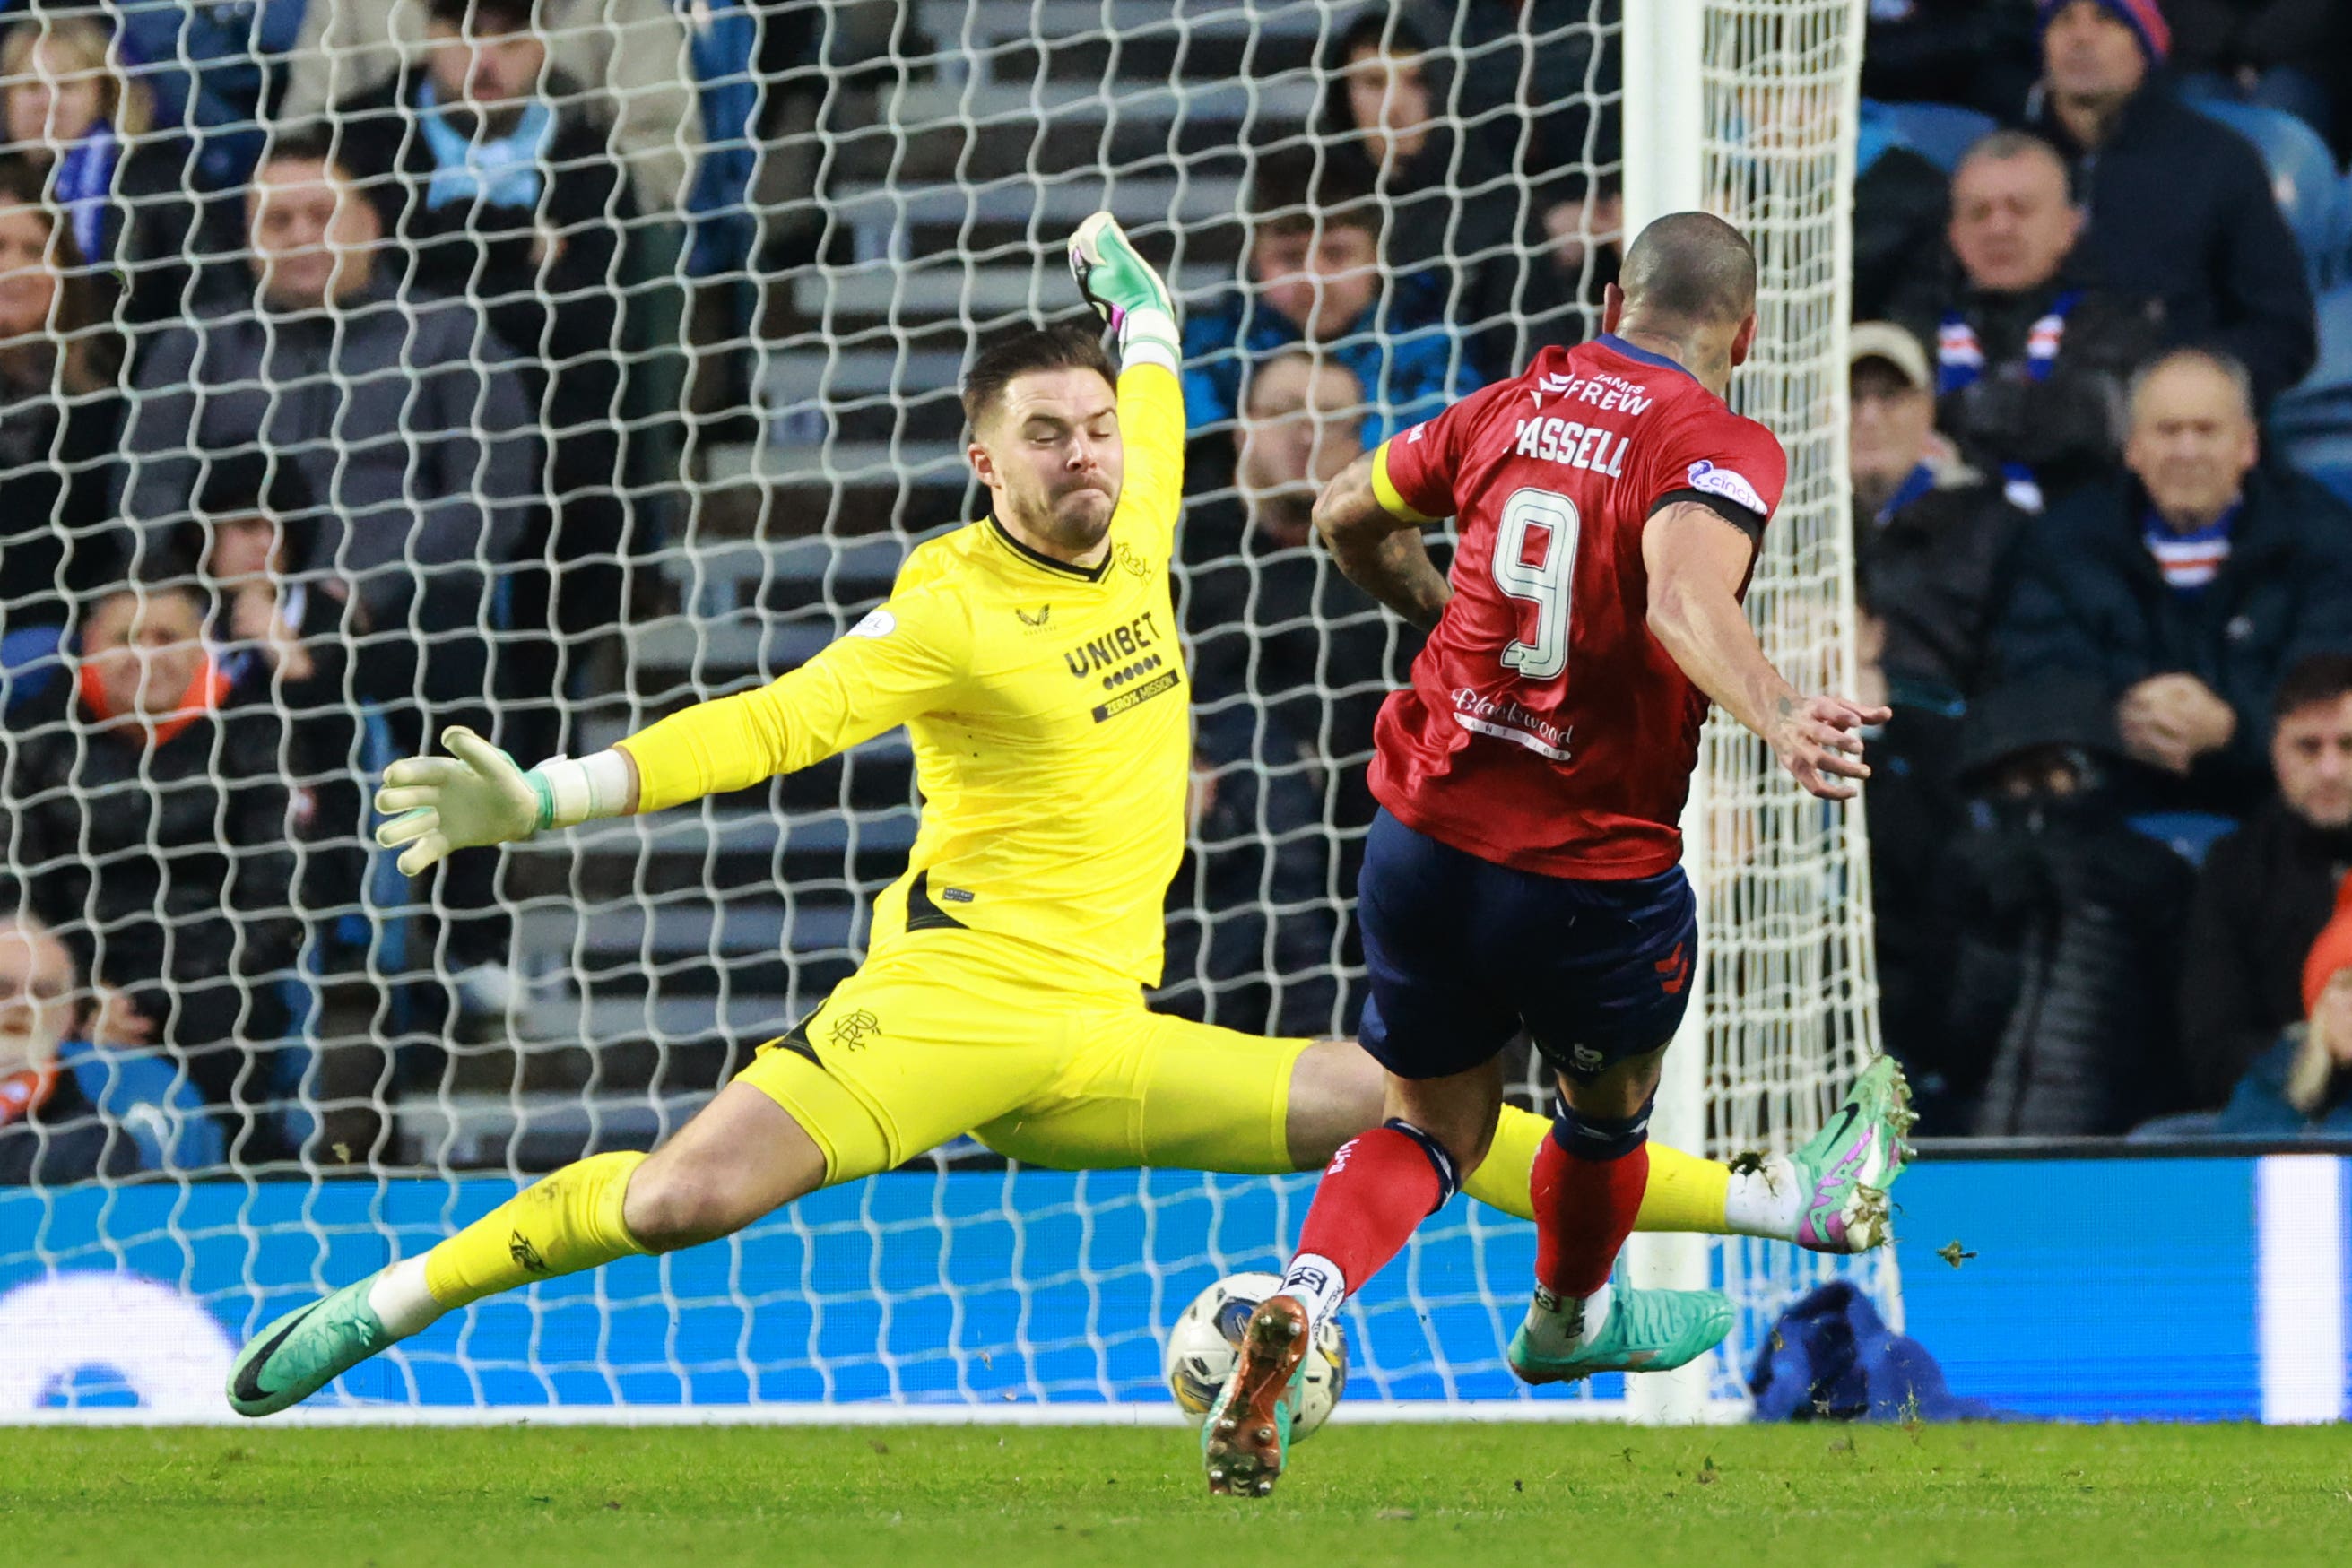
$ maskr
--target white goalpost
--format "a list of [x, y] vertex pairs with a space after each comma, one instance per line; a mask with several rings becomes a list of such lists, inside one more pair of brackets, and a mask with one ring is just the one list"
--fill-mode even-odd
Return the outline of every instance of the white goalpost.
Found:
[[[1787, 497], [1766, 538], [1748, 604], [1768, 653], [1801, 690], [1848, 690], [1853, 675], [1853, 590], [1846, 456], [1845, 353], [1862, 0], [1746, 4], [1659, 0], [1627, 8], [1625, 127], [1625, 221], [1629, 234], [1663, 213], [1703, 207], [1738, 223], [1759, 250], [1760, 329], [1756, 354], [1735, 379], [1733, 404], [1775, 429], [1790, 457]], [[1815, 1131], [1851, 1076], [1878, 1051], [1863, 804], [1822, 809], [1786, 788], [1768, 751], [1719, 713], [1710, 721], [1684, 821], [1685, 864], [1700, 899], [1702, 964], [1691, 1012], [1667, 1059], [1653, 1127], [1660, 1140], [1729, 1159], [1753, 1148], [1782, 1152]], [[1745, 1408], [1744, 1370], [1775, 1312], [1809, 1285], [1837, 1272], [1854, 1277], [1900, 1324], [1899, 1281], [1891, 1249], [1846, 1265], [1737, 1239], [1636, 1235], [1628, 1258], [1636, 1282], [1671, 1288], [1726, 1287], [1743, 1308], [1739, 1326], [1718, 1356], [1675, 1373], [1630, 1380], [1634, 1418], [1665, 1424], [1738, 1416]]]
[[[1801, 688], [1844, 689], [1854, 657], [1844, 422], [1846, 281], [1863, 0], [1604, 0], [1490, 28], [1467, 8], [1406, 0], [1378, 50], [1416, 61], [1443, 177], [1373, 183], [1390, 255], [1362, 319], [1336, 347], [1353, 402], [1253, 413], [1286, 329], [1249, 277], [1267, 211], [1286, 160], [1329, 178], [1366, 110], [1346, 48], [1359, 0], [930, 0], [647, 7], [545, 7], [556, 143], [601, 124], [620, 170], [579, 206], [567, 174], [415, 136], [455, 163], [405, 173], [433, 203], [538, 203], [496, 265], [426, 290], [384, 276], [368, 328], [390, 347], [368, 368], [257, 315], [255, 254], [89, 258], [86, 281], [127, 283], [78, 334], [118, 333], [121, 361], [60, 354], [33, 465], [118, 479], [157, 541], [245, 457], [300, 468], [337, 508], [353, 475], [382, 475], [383, 507], [480, 518], [478, 540], [309, 561], [293, 631], [339, 648], [320, 602], [365, 602], [372, 652], [299, 690], [244, 618], [205, 622], [205, 670], [264, 671], [233, 712], [280, 723], [264, 768], [226, 737], [174, 782], [159, 765], [92, 770], [110, 736], [73, 702], [91, 583], [68, 577], [5, 603], [5, 879], [61, 938], [83, 991], [102, 984], [152, 1017], [83, 1016], [51, 1075], [83, 1097], [0, 1202], [0, 1421], [216, 1419], [227, 1348], [289, 1307], [425, 1247], [562, 1163], [667, 1136], [761, 1043], [813, 1011], [862, 956], [872, 899], [903, 867], [919, 805], [901, 734], [764, 789], [518, 845], [494, 882], [406, 884], [334, 806], [426, 721], [456, 716], [446, 653], [490, 664], [470, 695], [514, 746], [562, 746], [583, 755], [677, 709], [792, 670], [878, 604], [910, 547], [983, 504], [963, 465], [957, 376], [975, 345], [1010, 324], [1076, 317], [1063, 247], [1081, 217], [1108, 206], [1166, 272], [1191, 321], [1228, 324], [1187, 349], [1192, 431], [1180, 590], [1194, 679], [1201, 810], [1170, 904], [1170, 970], [1155, 1004], [1254, 1032], [1319, 1036], [1353, 1027], [1364, 974], [1350, 928], [1372, 712], [1410, 651], [1402, 631], [1288, 524], [1252, 432], [1288, 418], [1366, 446], [1551, 342], [1595, 333], [1607, 196], [1622, 188], [1625, 235], [1659, 213], [1701, 206], [1738, 223], [1759, 248], [1763, 331], [1733, 401], [1781, 436], [1791, 469], [1748, 601], [1769, 653]], [[1278, 1261], [1314, 1181], [1011, 1167], [966, 1142], [884, 1177], [824, 1192], [723, 1243], [539, 1285], [451, 1316], [304, 1408], [320, 1421], [1169, 1420], [1160, 1336], [1211, 1280]], [[1877, 1045], [1863, 814], [1802, 800], [1752, 739], [1719, 719], [1708, 727], [1685, 827], [1706, 957], [1653, 1123], [1658, 1138], [1717, 1158], [1790, 1149], [1815, 1130]], [[1743, 1309], [1726, 1349], [1689, 1373], [1530, 1394], [1502, 1362], [1532, 1264], [1531, 1228], [1463, 1201], [1438, 1217], [1350, 1312], [1347, 1419], [1730, 1419], [1746, 1410], [1745, 1372], [1777, 1312], [1832, 1273], [1855, 1279], [1900, 1323], [1892, 1256], [1833, 1263], [1776, 1242], [1638, 1236], [1630, 1265], [1642, 1282], [1723, 1286]], [[120, 68], [158, 85], [152, 140], [201, 120], [186, 168], [244, 210], [237, 161], [270, 134], [150, 38]], [[197, 927], [198, 900], [107, 881], [126, 866], [214, 877], [240, 936], [217, 960], [152, 973], [144, 931]], [[351, 93], [394, 56], [329, 34], [300, 111], [338, 134], [361, 128]], [[157, 348], [183, 320], [222, 311], [265, 346], [248, 362]], [[610, 623], [548, 632], [547, 580], [603, 581]], [[98, 528], [66, 489], [52, 520], [60, 538]], [[502, 430], [543, 443], [530, 476], [490, 437]], [[302, 749], [320, 713], [345, 721], [328, 759]], [[132, 206], [169, 196], [117, 171], [114, 195]], [[562, 524], [504, 532], [499, 519], [533, 505]], [[166, 797], [205, 787], [219, 801], [171, 818]], [[349, 416], [372, 398], [396, 414], [371, 434]], [[129, 411], [102, 442], [74, 410]], [[418, 592], [379, 591], [404, 563]]]

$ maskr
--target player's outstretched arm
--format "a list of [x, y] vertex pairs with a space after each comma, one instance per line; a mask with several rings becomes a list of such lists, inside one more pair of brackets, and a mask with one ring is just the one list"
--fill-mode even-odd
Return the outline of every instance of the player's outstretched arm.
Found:
[[1862, 759], [1861, 727], [1885, 722], [1892, 713], [1832, 695], [1802, 696], [1768, 661], [1739, 603], [1738, 593], [1751, 564], [1754, 545], [1747, 535], [1714, 510], [1695, 503], [1677, 503], [1650, 517], [1643, 534], [1649, 629], [1694, 684], [1772, 747], [1781, 765], [1811, 794], [1825, 800], [1852, 800], [1871, 771]]
[[375, 835], [387, 849], [406, 846], [398, 864], [404, 874], [418, 874], [456, 850], [508, 843], [596, 819], [658, 810], [804, 768], [930, 710], [955, 691], [969, 661], [970, 611], [952, 583], [910, 587], [904, 573], [895, 595], [804, 664], [762, 687], [696, 703], [584, 759], [553, 758], [528, 770], [468, 728], [452, 726], [442, 737], [450, 756], [410, 758], [391, 765], [376, 797], [377, 810], [391, 816]]
[[1314, 525], [1345, 576], [1410, 622], [1425, 631], [1434, 628], [1452, 595], [1450, 585], [1430, 559], [1421, 534], [1427, 519], [1399, 515], [1381, 501], [1374, 476], [1378, 452], [1358, 457], [1322, 491], [1313, 509]]
[[458, 850], [526, 841], [540, 831], [635, 810], [639, 782], [635, 761], [625, 752], [612, 748], [584, 759], [553, 758], [528, 770], [467, 726], [451, 726], [441, 736], [447, 756], [406, 758], [389, 765], [375, 797], [376, 809], [388, 816], [374, 835], [385, 849], [404, 847], [397, 863], [403, 874], [416, 875]]
[[1069, 242], [1069, 266], [1082, 295], [1112, 329], [1118, 341], [1122, 366], [1155, 363], [1174, 373], [1181, 371], [1181, 344], [1173, 298], [1159, 274], [1139, 254], [1111, 214], [1099, 211], [1083, 221]]

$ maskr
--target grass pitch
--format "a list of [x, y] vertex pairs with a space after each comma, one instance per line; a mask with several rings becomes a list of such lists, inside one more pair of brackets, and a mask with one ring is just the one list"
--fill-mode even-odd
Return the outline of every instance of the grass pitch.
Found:
[[617, 1563], [860, 1565], [1124, 1563], [1503, 1564], [1850, 1568], [1853, 1564], [2284, 1564], [2352, 1562], [2352, 1439], [2340, 1429], [2118, 1427], [1790, 1427], [1661, 1431], [1585, 1426], [1349, 1427], [1343, 1421], [1305, 1446], [1272, 1500], [1208, 1498], [1186, 1432], [1167, 1428], [961, 1428], [21, 1429], [1, 1434], [0, 1533], [8, 1561], [29, 1563], [511, 1568]]

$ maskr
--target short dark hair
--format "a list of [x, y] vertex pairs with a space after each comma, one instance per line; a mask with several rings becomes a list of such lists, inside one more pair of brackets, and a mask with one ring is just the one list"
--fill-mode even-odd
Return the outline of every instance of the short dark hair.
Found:
[[530, 29], [536, 20], [537, 0], [425, 0], [425, 12], [427, 22], [437, 22], [463, 33], [470, 21], [476, 25], [476, 32], [512, 32]]
[[1115, 388], [1118, 375], [1095, 322], [1072, 320], [1040, 328], [1025, 328], [986, 347], [974, 358], [964, 378], [961, 399], [967, 422], [976, 433], [983, 416], [997, 403], [1011, 382], [1022, 375], [1067, 369], [1092, 370]]
[[274, 459], [259, 451], [238, 451], [207, 458], [191, 508], [193, 515], [173, 530], [165, 553], [175, 560], [202, 563], [209, 543], [208, 520], [260, 515], [278, 521], [285, 539], [287, 559], [297, 569], [310, 567], [320, 520], [315, 493], [298, 465], [282, 457]]
[[1741, 321], [1755, 307], [1759, 271], [1752, 246], [1738, 228], [1714, 214], [1693, 211], [1660, 216], [1643, 228], [1622, 256], [1619, 282], [1629, 305], [1677, 321], [1722, 325]]
[[1312, 147], [1282, 147], [1261, 156], [1250, 177], [1248, 212], [1253, 236], [1288, 235], [1344, 227], [1360, 230], [1381, 243], [1383, 218], [1372, 187], [1357, 160], [1322, 156]]
[[2273, 693], [2272, 709], [2273, 719], [2282, 719], [2305, 707], [2339, 701], [2352, 694], [2352, 653], [2323, 652], [2305, 655], [2288, 669]]
[[324, 120], [311, 120], [271, 128], [256, 168], [280, 162], [315, 162], [326, 166], [349, 181], [357, 182], [358, 172], [341, 148], [334, 126]]
[[172, 595], [184, 596], [194, 601], [201, 613], [208, 607], [207, 596], [198, 580], [194, 562], [169, 546], [147, 553], [132, 576], [120, 577], [98, 586], [83, 596], [79, 623], [88, 624], [104, 603], [124, 593], [133, 593], [150, 599]]

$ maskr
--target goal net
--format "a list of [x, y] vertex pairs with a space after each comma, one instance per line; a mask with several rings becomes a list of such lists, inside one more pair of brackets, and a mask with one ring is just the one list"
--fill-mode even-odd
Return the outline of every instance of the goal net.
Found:
[[[0, 930], [0, 1412], [215, 1414], [227, 1347], [283, 1310], [431, 1242], [571, 1158], [657, 1142], [854, 968], [874, 897], [903, 866], [919, 806], [903, 734], [743, 794], [547, 838], [410, 882], [365, 838], [373, 776], [448, 722], [469, 722], [529, 760], [601, 748], [670, 711], [793, 669], [875, 607], [912, 544], [985, 507], [963, 460], [959, 368], [992, 331], [1074, 315], [1066, 235], [1103, 206], [1165, 267], [1187, 313], [1188, 516], [1177, 573], [1196, 688], [1195, 822], [1170, 900], [1163, 1008], [1253, 1032], [1346, 1032], [1364, 996], [1352, 912], [1371, 716], [1415, 645], [1307, 543], [1303, 500], [1348, 457], [1553, 343], [1591, 336], [1633, 205], [1659, 187], [1640, 120], [1657, 68], [1616, 3], [1365, 10], [1324, 0], [993, 0], [791, 4], [588, 0], [474, 8], [463, 30], [397, 5], [318, 6], [299, 37], [248, 11], [132, 5], [0, 20], [0, 98], [29, 184], [0, 183], [0, 235], [47, 282], [5, 329], [5, 867], [14, 917]], [[511, 1410], [1121, 1415], [1164, 1410], [1159, 1338], [1211, 1279], [1278, 1262], [1313, 1181], [1013, 1169], [970, 1143], [803, 1203], [726, 1242], [543, 1285], [459, 1313], [343, 1381], [324, 1406], [405, 1419]], [[1851, 674], [1843, 327], [1859, 0], [1688, 1], [1681, 43], [1699, 118], [1674, 152], [1693, 199], [1742, 224], [1763, 262], [1762, 334], [1734, 399], [1787, 443], [1791, 476], [1748, 601], [1773, 658], [1809, 690]], [[1675, 1135], [1719, 1157], [1801, 1142], [1875, 1047], [1861, 815], [1803, 802], [1743, 734], [1709, 728], [1693, 842], [1710, 955]], [[1528, 1227], [1457, 1202], [1351, 1310], [1350, 1403], [1486, 1402], [1530, 1414], [1622, 1413], [1623, 1380], [1531, 1397], [1502, 1365], [1533, 1254]], [[1822, 1270], [1780, 1244], [1714, 1242], [1679, 1259], [1736, 1291], [1744, 1320], [1693, 1397], [1728, 1409], [1770, 1315]], [[1857, 1273], [1891, 1303], [1891, 1261]]]

